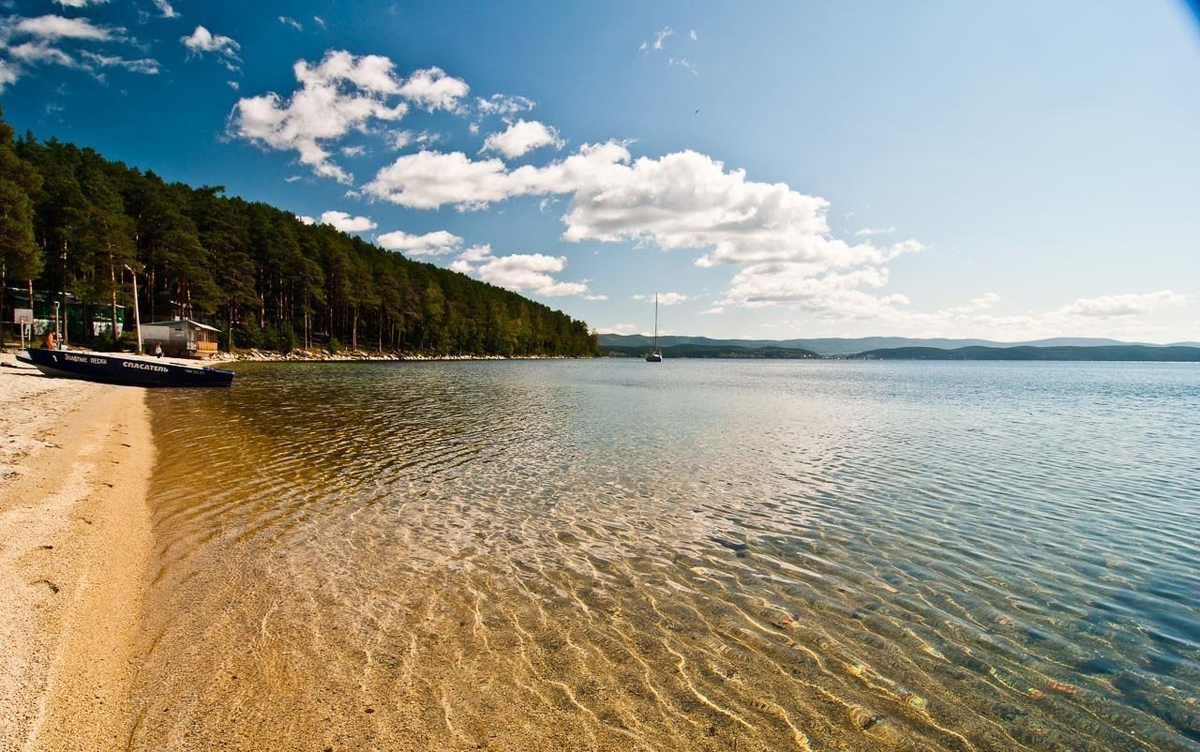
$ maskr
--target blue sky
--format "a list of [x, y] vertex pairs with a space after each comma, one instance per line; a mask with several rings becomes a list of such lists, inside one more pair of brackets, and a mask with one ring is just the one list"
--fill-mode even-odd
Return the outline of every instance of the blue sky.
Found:
[[72, 141], [175, 181], [211, 185], [352, 231], [385, 247], [517, 290], [609, 332], [648, 332], [655, 292], [661, 297], [660, 330], [666, 333], [759, 338], [884, 335], [985, 337], [1009, 341], [1050, 336], [1103, 336], [1159, 342], [1200, 340], [1200, 25], [1188, 4], [1178, 0], [983, 3], [954, 1], [554, 3], [121, 0], [0, 1], [0, 106], [17, 130]]

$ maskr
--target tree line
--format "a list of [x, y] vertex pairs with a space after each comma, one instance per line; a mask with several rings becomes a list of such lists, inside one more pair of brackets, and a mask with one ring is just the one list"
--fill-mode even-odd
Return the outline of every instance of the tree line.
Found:
[[[119, 306], [132, 305], [127, 266], [136, 276], [143, 321], [184, 316], [219, 326], [226, 348], [309, 349], [320, 347], [452, 355], [596, 355], [598, 342], [585, 323], [507, 290], [381, 248], [326, 225], [305, 225], [293, 214], [271, 206], [225, 195], [221, 185], [193, 188], [104, 158], [94, 150], [56, 141], [37, 142], [29, 132], [18, 138], [0, 116], [0, 294], [10, 285], [27, 286], [31, 301], [34, 290], [71, 293], [92, 313], [101, 309], [116, 323]], [[8, 323], [7, 302], [0, 298], [0, 313]]]

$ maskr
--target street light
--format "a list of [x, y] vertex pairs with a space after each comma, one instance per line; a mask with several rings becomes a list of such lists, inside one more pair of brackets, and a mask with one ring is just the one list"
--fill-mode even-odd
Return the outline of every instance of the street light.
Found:
[[132, 268], [128, 265], [124, 265], [124, 268], [130, 272], [133, 282], [133, 290], [135, 314], [135, 322], [137, 334], [137, 352], [139, 355], [143, 354], [142, 339], [140, 325], [140, 316], [138, 306], [138, 301], [136, 279], [136, 274]]

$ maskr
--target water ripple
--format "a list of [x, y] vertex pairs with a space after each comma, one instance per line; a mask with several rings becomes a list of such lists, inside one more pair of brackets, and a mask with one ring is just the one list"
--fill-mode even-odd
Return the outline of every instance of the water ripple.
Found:
[[671, 363], [657, 369], [619, 362], [247, 365], [229, 393], [152, 395], [162, 453], [153, 495], [160, 552], [148, 619], [149, 657], [140, 675], [141, 716], [131, 749], [351, 748], [692, 749], [1200, 750], [1200, 547], [1200, 372], [1189, 366], [1114, 364]]

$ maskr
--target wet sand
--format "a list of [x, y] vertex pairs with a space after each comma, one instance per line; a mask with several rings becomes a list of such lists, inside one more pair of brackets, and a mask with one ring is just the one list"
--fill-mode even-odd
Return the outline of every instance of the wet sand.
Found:
[[154, 549], [151, 519], [146, 500], [155, 454], [144, 390], [45, 377], [31, 367], [16, 362], [12, 353], [0, 353], [0, 422], [5, 428], [0, 445], [0, 750], [125, 750], [130, 718], [128, 695], [137, 668], [136, 655], [148, 566]]

